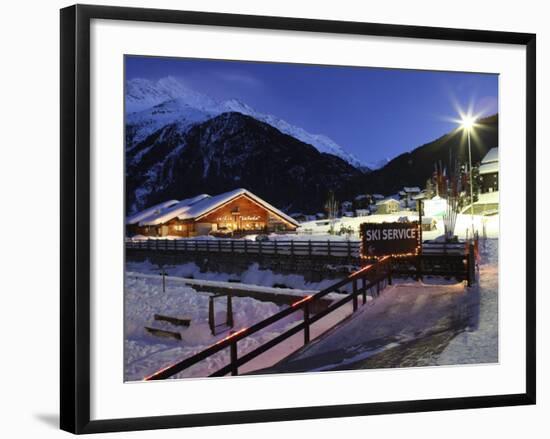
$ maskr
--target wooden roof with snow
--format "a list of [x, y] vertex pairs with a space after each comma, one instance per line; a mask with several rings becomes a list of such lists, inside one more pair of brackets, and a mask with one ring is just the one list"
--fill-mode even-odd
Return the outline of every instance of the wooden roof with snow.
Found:
[[[246, 189], [240, 188], [234, 190], [213, 196], [207, 194], [203, 194], [177, 202], [168, 205], [167, 207], [154, 209], [157, 205], [131, 216], [127, 220], [127, 224], [138, 224], [141, 226], [153, 226], [163, 224], [175, 218], [182, 220], [193, 220], [201, 218], [212, 211], [237, 198], [242, 196], [246, 197], [267, 210], [291, 224], [297, 226], [300, 224], [288, 215], [281, 211]], [[150, 212], [151, 210], [155, 212], [145, 216], [144, 212]], [[138, 217], [138, 221], [134, 220]]]
[[498, 148], [494, 148], [490, 149], [482, 160], [479, 169], [479, 174], [482, 175], [496, 173], [499, 171], [499, 167]]
[[499, 158], [498, 151], [498, 149], [499, 148], [495, 147], [490, 149], [484, 157], [481, 162], [483, 164], [485, 163], [498, 162]]
[[172, 207], [177, 204], [178, 204], [178, 200], [171, 200], [161, 203], [157, 204], [134, 214], [127, 217], [126, 224], [136, 224], [148, 217], [153, 216], [151, 215], [159, 214], [164, 211]]
[[399, 201], [395, 199], [390, 197], [383, 200], [377, 202], [376, 205], [381, 206], [379, 205], [394, 204], [400, 204], [400, 202]]

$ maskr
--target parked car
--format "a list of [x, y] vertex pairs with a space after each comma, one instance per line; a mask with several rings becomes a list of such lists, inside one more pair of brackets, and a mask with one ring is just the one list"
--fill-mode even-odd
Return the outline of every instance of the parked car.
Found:
[[269, 241], [269, 236], [265, 234], [260, 234], [256, 236], [255, 240], [258, 242], [262, 242]]

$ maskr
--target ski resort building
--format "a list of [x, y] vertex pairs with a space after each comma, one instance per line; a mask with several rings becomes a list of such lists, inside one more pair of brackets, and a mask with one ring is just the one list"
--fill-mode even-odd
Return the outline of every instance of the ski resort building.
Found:
[[393, 198], [387, 198], [376, 203], [376, 214], [391, 214], [397, 212], [401, 209], [401, 205], [399, 201]]
[[213, 196], [206, 194], [199, 195], [179, 201], [173, 200], [153, 206], [128, 217], [126, 222], [127, 236], [141, 235], [155, 237], [169, 236], [190, 237], [213, 234], [231, 236], [237, 234], [280, 231], [294, 231], [299, 224], [296, 220], [287, 215], [246, 189], [238, 189]]
[[499, 167], [498, 148], [491, 148], [482, 160], [479, 169], [479, 177], [481, 181], [480, 190], [481, 193], [485, 193], [494, 192], [498, 191], [498, 175]]

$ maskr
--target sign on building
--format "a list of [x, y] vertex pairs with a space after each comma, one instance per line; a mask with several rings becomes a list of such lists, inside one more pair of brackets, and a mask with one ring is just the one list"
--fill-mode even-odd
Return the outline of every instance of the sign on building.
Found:
[[417, 222], [406, 223], [396, 222], [392, 223], [363, 223], [360, 228], [361, 234], [361, 253], [362, 257], [367, 257], [391, 255], [395, 256], [414, 255], [418, 255], [421, 244], [420, 240], [421, 238], [419, 227]]

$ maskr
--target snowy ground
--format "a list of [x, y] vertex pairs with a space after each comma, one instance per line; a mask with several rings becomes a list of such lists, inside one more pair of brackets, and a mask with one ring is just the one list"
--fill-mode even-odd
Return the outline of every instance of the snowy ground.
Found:
[[[404, 211], [395, 214], [381, 215], [374, 215], [359, 217], [348, 217], [336, 218], [333, 222], [334, 231], [338, 232], [342, 226], [353, 229], [353, 233], [347, 234], [329, 234], [330, 224], [328, 220], [320, 220], [301, 223], [296, 233], [279, 234], [273, 233], [269, 234], [269, 240], [298, 240], [302, 241], [315, 240], [325, 240], [344, 241], [351, 240], [358, 241], [360, 225], [366, 222], [378, 223], [387, 222], [396, 222], [401, 218], [406, 217], [411, 221], [419, 220], [416, 212]], [[499, 214], [490, 216], [473, 215], [474, 229], [482, 236], [490, 238], [498, 238], [499, 230]], [[471, 236], [472, 218], [467, 214], [457, 214], [455, 233], [459, 238], [466, 238], [468, 232]], [[131, 238], [135, 240], [158, 239], [181, 240], [189, 239], [194, 240], [223, 240], [232, 238], [221, 238], [208, 235], [189, 238], [183, 238], [175, 236], [157, 237], [159, 238], [138, 235]], [[434, 239], [444, 234], [444, 226], [442, 217], [435, 217], [436, 227], [433, 231], [423, 232], [423, 240], [429, 240]], [[246, 240], [255, 240], [257, 235], [248, 235], [237, 239]]]
[[[239, 373], [248, 373], [268, 368], [265, 372], [307, 371], [354, 368], [395, 367], [497, 362], [498, 355], [498, 239], [488, 239], [480, 245], [481, 256], [478, 286], [471, 288], [439, 278], [425, 279], [423, 284], [396, 280], [396, 285], [385, 290], [380, 297], [370, 302], [357, 313], [351, 316], [351, 303], [317, 322], [311, 329], [312, 339], [322, 336], [300, 351], [303, 345], [303, 332], [299, 333], [240, 369]], [[202, 286], [185, 284], [200, 279], [218, 285], [236, 278], [249, 288], [270, 291], [278, 283], [293, 289], [297, 296], [323, 289], [335, 282], [330, 279], [319, 283], [307, 283], [302, 276], [277, 274], [253, 264], [241, 274], [201, 272], [195, 263], [164, 267], [168, 275], [164, 294], [158, 266], [147, 262], [128, 262], [126, 267], [125, 320], [125, 380], [139, 380], [163, 367], [193, 355], [228, 335], [228, 331], [212, 337], [208, 323], [208, 292], [200, 291]], [[235, 297], [233, 301], [235, 330], [247, 327], [276, 313], [287, 305], [282, 306], [248, 297]], [[248, 352], [296, 324], [302, 318], [301, 313], [297, 313], [238, 343], [239, 355]], [[222, 352], [179, 374], [176, 378], [206, 376], [227, 364], [228, 352]], [[190, 328], [178, 327], [152, 320], [154, 313], [192, 319]], [[144, 325], [179, 332], [183, 340], [178, 341], [150, 335], [144, 329]], [[225, 299], [216, 301], [216, 318], [218, 322], [225, 320]], [[468, 228], [470, 223], [468, 216], [459, 220], [459, 227]], [[293, 352], [286, 363], [274, 365]], [[349, 317], [348, 321], [333, 329], [336, 324]]]
[[[397, 222], [401, 217], [406, 217], [411, 221], [419, 220], [416, 212], [404, 211], [395, 214], [387, 215], [373, 215], [361, 217], [349, 217], [338, 218], [334, 220], [334, 229], [337, 233], [342, 226], [350, 228], [355, 232], [349, 235], [329, 235], [330, 225], [327, 220], [314, 221], [301, 223], [297, 235], [270, 235], [270, 239], [320, 239], [324, 240], [328, 239], [343, 240], [349, 239], [358, 240], [359, 238], [358, 232], [361, 224], [367, 222], [377, 223], [388, 222]], [[488, 216], [474, 215], [473, 218], [474, 228], [482, 237], [485, 230], [485, 236], [489, 238], [498, 238], [499, 230], [499, 215]], [[471, 236], [472, 220], [471, 215], [463, 214], [459, 214], [456, 221], [455, 234], [460, 238], [466, 238], [468, 232]], [[426, 240], [434, 239], [444, 234], [444, 225], [442, 217], [435, 217], [436, 223], [436, 229], [428, 232], [423, 232], [423, 239]]]
[[369, 303], [347, 321], [332, 330], [328, 334], [275, 367], [275, 371], [282, 372], [293, 371], [312, 371], [331, 370], [339, 368], [361, 368], [361, 362], [379, 353], [396, 348], [412, 341], [447, 331], [460, 331], [466, 324], [467, 317], [464, 311], [468, 301], [467, 289], [462, 284], [444, 285], [419, 284], [411, 282], [399, 284], [386, 288], [379, 297]]
[[479, 285], [467, 289], [463, 283], [457, 284], [443, 283], [437, 286], [437, 278], [432, 278], [429, 283], [400, 283], [383, 291], [380, 297], [371, 302], [348, 320], [305, 348], [264, 372], [268, 373], [373, 368], [493, 363], [498, 361], [498, 241], [490, 238], [481, 248], [480, 274]]
[[[166, 292], [162, 292], [162, 286], [158, 278], [128, 274], [126, 278], [125, 309], [125, 380], [139, 380], [161, 368], [195, 354], [228, 335], [228, 331], [212, 337], [208, 323], [208, 303], [210, 294], [201, 292], [177, 282], [167, 281]], [[235, 330], [245, 327], [262, 320], [279, 311], [281, 307], [269, 302], [262, 302], [246, 297], [233, 297], [233, 303]], [[240, 342], [239, 349], [241, 353], [248, 351], [291, 326], [297, 318], [293, 317], [280, 322], [254, 336]], [[227, 360], [226, 355], [222, 354], [210, 358], [185, 372], [181, 376], [205, 376], [224, 366]], [[191, 318], [191, 325], [187, 328], [159, 322], [153, 319], [154, 313], [177, 317]], [[143, 329], [147, 326], [179, 332], [182, 337], [181, 341], [150, 335]], [[215, 300], [216, 322], [225, 322], [226, 299]]]
[[[270, 270], [264, 270], [259, 268], [259, 264], [255, 263], [251, 264], [248, 269], [239, 274], [222, 272], [202, 272], [197, 264], [190, 262], [189, 263], [174, 265], [165, 265], [164, 269], [167, 275], [183, 278], [201, 279], [201, 280], [226, 282], [238, 280], [240, 283], [263, 287], [270, 287], [284, 285], [289, 288], [307, 291], [318, 291], [328, 287], [336, 282], [334, 279], [329, 279], [318, 282], [306, 282], [303, 276], [298, 274], [283, 274], [275, 273]], [[126, 261], [126, 272], [137, 272], [145, 274], [150, 274], [159, 275], [160, 270], [159, 266], [147, 261], [139, 262]]]
[[[200, 290], [199, 286], [192, 287], [188, 283], [198, 283], [219, 286], [234, 287], [240, 284], [225, 282], [237, 276], [229, 273], [201, 273], [198, 266], [192, 263], [166, 267], [166, 292], [162, 292], [162, 282], [158, 267], [148, 262], [127, 262], [126, 269], [125, 304], [125, 377], [127, 381], [140, 380], [158, 370], [201, 351], [229, 334], [228, 330], [216, 336], [212, 336], [208, 323], [208, 298], [211, 294]], [[300, 275], [277, 275], [268, 270], [260, 270], [256, 263], [238, 277], [250, 290], [301, 296], [309, 295], [335, 282], [331, 280], [315, 283], [307, 283]], [[234, 331], [250, 326], [276, 313], [285, 307], [247, 297], [233, 297]], [[299, 333], [289, 339], [282, 345], [277, 346], [240, 369], [242, 373], [270, 366], [303, 345], [303, 334]], [[240, 356], [290, 328], [301, 319], [302, 314], [299, 312], [277, 323], [238, 343]], [[228, 363], [228, 352], [222, 352], [175, 376], [178, 378], [207, 376]], [[347, 307], [343, 308], [311, 327], [312, 340], [345, 317], [352, 311]], [[154, 314], [191, 318], [190, 328], [181, 327], [153, 320]], [[183, 336], [181, 341], [154, 336], [144, 331], [146, 326], [178, 332]], [[226, 299], [217, 299], [216, 303], [216, 322], [224, 322], [226, 317]], [[291, 288], [271, 288], [276, 283], [283, 283]]]
[[479, 310], [478, 317], [467, 330], [461, 333], [453, 339], [437, 359], [437, 364], [480, 363], [494, 362], [498, 361], [498, 240], [487, 240], [485, 244], [481, 246], [481, 257], [479, 275]]

